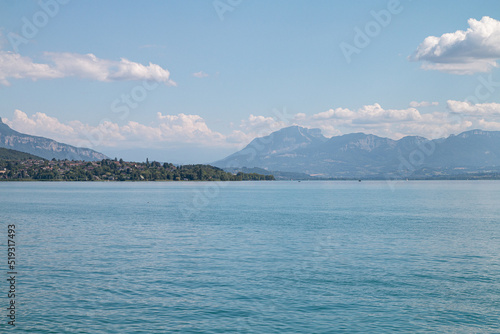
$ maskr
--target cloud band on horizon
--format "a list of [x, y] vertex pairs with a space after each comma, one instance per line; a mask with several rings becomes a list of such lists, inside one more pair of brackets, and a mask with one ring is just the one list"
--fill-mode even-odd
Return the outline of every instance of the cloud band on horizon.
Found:
[[4, 122], [16, 130], [28, 134], [48, 137], [65, 143], [92, 148], [100, 147], [117, 147], [121, 146], [151, 148], [170, 147], [177, 144], [186, 143], [206, 147], [241, 148], [255, 138], [265, 136], [286, 126], [297, 125], [308, 128], [320, 128], [325, 136], [333, 136], [356, 132], [361, 132], [396, 139], [411, 135], [434, 139], [477, 128], [488, 130], [500, 130], [500, 123], [493, 119], [485, 119], [485, 116], [500, 117], [500, 104], [494, 103], [473, 104], [463, 101], [447, 100], [447, 111], [439, 111], [424, 113], [415, 108], [401, 109], [384, 109], [379, 104], [367, 105], [355, 110], [344, 108], [331, 109], [308, 116], [302, 113], [293, 114], [288, 122], [271, 117], [249, 115], [236, 128], [232, 128], [226, 133], [221, 133], [212, 129], [201, 116], [184, 114], [170, 115], [158, 112], [155, 122], [147, 125], [132, 120], [122, 125], [104, 119], [99, 125], [85, 124], [77, 120], [64, 123], [44, 113], [38, 112], [31, 116], [17, 109], [11, 119], [4, 118]]

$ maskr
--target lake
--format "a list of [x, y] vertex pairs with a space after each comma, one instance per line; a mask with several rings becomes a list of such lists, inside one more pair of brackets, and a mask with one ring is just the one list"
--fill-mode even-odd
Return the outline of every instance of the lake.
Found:
[[[24, 333], [387, 333], [391, 332], [448, 333], [500, 333], [500, 181], [408, 181], [390, 185], [383, 181], [275, 182], [140, 182], [134, 183], [0, 182], [2, 266], [3, 277], [7, 278], [7, 225], [16, 225], [16, 331]], [[0, 285], [1, 331], [11, 328], [7, 316], [9, 282], [4, 278]]]

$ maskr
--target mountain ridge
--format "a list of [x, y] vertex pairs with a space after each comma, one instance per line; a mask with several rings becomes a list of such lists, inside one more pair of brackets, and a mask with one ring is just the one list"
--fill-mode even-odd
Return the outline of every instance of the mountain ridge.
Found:
[[91, 149], [74, 146], [58, 142], [48, 138], [21, 133], [11, 128], [0, 119], [0, 147], [10, 149], [38, 156], [47, 159], [72, 160], [95, 161], [109, 158], [106, 155]]
[[309, 129], [296, 126], [279, 129], [265, 137], [256, 138], [243, 149], [213, 163], [218, 168], [262, 168], [267, 170], [302, 173], [337, 178], [404, 178], [413, 176], [438, 175], [453, 175], [459, 172], [483, 172], [490, 167], [500, 166], [500, 131], [486, 131], [478, 129], [469, 130], [449, 137], [430, 140], [420, 136], [407, 136], [397, 140], [359, 132], [326, 138], [322, 135], [320, 129]]

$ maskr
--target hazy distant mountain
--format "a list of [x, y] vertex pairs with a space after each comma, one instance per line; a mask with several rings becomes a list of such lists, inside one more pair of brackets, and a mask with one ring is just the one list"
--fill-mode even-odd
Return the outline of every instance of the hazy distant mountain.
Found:
[[213, 165], [223, 168], [236, 167], [257, 167], [269, 170], [304, 173], [326, 177], [343, 178], [396, 178], [462, 174], [470, 172], [481, 172], [497, 169], [500, 165], [500, 132], [492, 132], [477, 130], [469, 131], [443, 139], [431, 140], [416, 136], [410, 136], [397, 140], [359, 133], [336, 136], [328, 139], [322, 135], [319, 129], [309, 129], [293, 126], [275, 132], [265, 137], [255, 139], [246, 147], [222, 160], [213, 163]]
[[53, 158], [60, 159], [92, 161], [105, 159], [108, 157], [103, 154], [90, 149], [77, 147], [57, 142], [47, 138], [34, 136], [20, 133], [12, 129], [0, 119], [0, 147], [11, 149], [35, 155], [47, 159], [51, 159]]
[[[264, 167], [270, 170], [303, 171], [298, 165], [301, 165], [306, 157], [302, 151], [305, 149], [312, 149], [319, 146], [329, 140], [322, 135], [320, 129], [308, 129], [296, 126], [293, 126], [274, 132], [267, 136], [255, 139], [242, 150], [231, 155], [224, 159], [214, 163], [216, 166], [227, 167]], [[274, 165], [279, 167], [282, 169], [274, 169]], [[289, 167], [287, 163], [293, 163]]]

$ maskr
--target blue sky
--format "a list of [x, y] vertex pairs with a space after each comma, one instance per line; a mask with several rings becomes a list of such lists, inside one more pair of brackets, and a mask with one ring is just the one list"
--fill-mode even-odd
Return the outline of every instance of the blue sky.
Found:
[[[16, 130], [86, 147], [129, 160], [152, 159], [185, 163], [214, 161], [241, 148], [253, 138], [293, 124], [321, 128], [326, 136], [362, 132], [395, 138], [407, 135], [442, 137], [470, 129], [500, 130], [500, 71], [495, 63], [500, 57], [500, 1], [313, 1], [251, 1], [247, 0], [185, 1], [94, 1], [58, 0], [26, 1], [0, 0], [0, 117]], [[356, 48], [356, 52], [345, 56], [345, 45]]]

